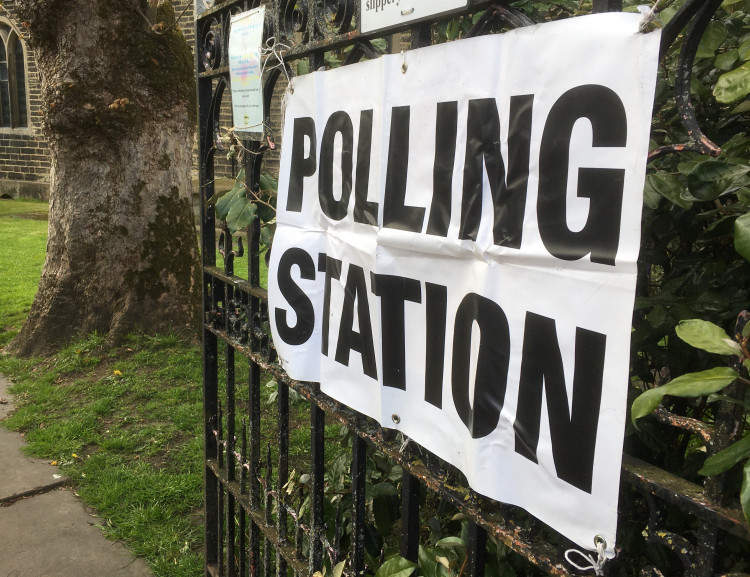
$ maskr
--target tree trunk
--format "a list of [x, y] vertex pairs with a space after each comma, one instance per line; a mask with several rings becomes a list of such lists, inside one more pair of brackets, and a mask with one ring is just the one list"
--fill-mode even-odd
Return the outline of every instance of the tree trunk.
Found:
[[157, 10], [147, 8], [146, 0], [24, 0], [16, 7], [29, 32], [41, 76], [46, 132], [51, 150], [49, 237], [43, 273], [27, 322], [8, 348], [13, 354], [28, 355], [48, 352], [66, 343], [72, 337], [98, 331], [114, 342], [133, 330], [152, 332], [192, 330], [199, 317], [199, 271], [196, 237], [191, 207], [191, 160], [195, 115], [195, 96], [192, 55], [174, 21], [174, 12], [168, 3]]

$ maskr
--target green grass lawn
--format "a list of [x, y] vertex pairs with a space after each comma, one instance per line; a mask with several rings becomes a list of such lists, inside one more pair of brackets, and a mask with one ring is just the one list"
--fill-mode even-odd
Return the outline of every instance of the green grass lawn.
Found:
[[[17, 409], [1, 426], [24, 433], [28, 452], [58, 466], [83, 500], [105, 520], [107, 533], [147, 560], [158, 577], [196, 577], [203, 573], [202, 476], [202, 404], [200, 347], [173, 336], [134, 336], [117, 348], [105, 347], [102, 335], [92, 335], [45, 359], [20, 359], [0, 355], [0, 372], [12, 379]], [[18, 200], [0, 200], [0, 347], [8, 343], [19, 330], [29, 310], [41, 275], [46, 246], [48, 204]]]
[[19, 330], [30, 308], [41, 275], [47, 238], [47, 224], [48, 204], [40, 201], [12, 200], [0, 199], [0, 347], [4, 346]]

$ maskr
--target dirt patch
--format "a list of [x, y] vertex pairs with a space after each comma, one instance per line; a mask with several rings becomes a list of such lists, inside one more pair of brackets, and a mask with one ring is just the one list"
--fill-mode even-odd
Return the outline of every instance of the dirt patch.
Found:
[[47, 221], [49, 216], [45, 213], [17, 213], [19, 214], [7, 215], [12, 218], [16, 218], [34, 220]]

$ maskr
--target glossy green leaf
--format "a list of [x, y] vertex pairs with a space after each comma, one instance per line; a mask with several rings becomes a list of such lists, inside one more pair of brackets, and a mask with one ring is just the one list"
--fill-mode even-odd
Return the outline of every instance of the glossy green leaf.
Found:
[[226, 219], [227, 225], [232, 233], [238, 230], [245, 228], [251, 224], [255, 216], [258, 206], [246, 197], [238, 197], [236, 201], [232, 205]]
[[268, 196], [272, 196], [276, 194], [278, 190], [278, 180], [270, 174], [263, 172], [260, 177], [260, 188], [262, 193]]
[[688, 175], [687, 182], [690, 192], [695, 198], [705, 201], [717, 198], [733, 187], [738, 187], [747, 184], [750, 180], [747, 176], [750, 169], [745, 163], [737, 164], [720, 160], [706, 160], [697, 164]]
[[[212, 205], [217, 203], [219, 199], [223, 197], [229, 193], [233, 195], [237, 195], [235, 194], [244, 187], [244, 173], [245, 175], [244, 168], [242, 168], [236, 178], [234, 184], [233, 189], [216, 192], [207, 202], [208, 205]], [[220, 218], [224, 218], [223, 216]]]
[[644, 186], [643, 195], [643, 202], [644, 206], [655, 211], [658, 207], [663, 197], [655, 191], [649, 186]]
[[393, 484], [386, 482], [382, 482], [367, 486], [367, 497], [373, 499], [381, 497], [399, 497], [399, 492]]
[[739, 53], [737, 49], [733, 49], [726, 52], [717, 55], [714, 61], [714, 65], [718, 70], [727, 71], [731, 70], [739, 58]]
[[701, 39], [696, 55], [699, 58], [706, 58], [713, 57], [716, 51], [722, 45], [726, 38], [727, 33], [725, 24], [714, 21], [710, 21]]
[[341, 577], [343, 574], [344, 568], [345, 570], [346, 561], [344, 560], [335, 565], [332, 571], [332, 577]]
[[730, 338], [724, 330], [712, 323], [696, 319], [681, 321], [675, 330], [678, 337], [687, 343], [694, 347], [713, 353], [725, 355], [741, 355], [741, 349], [738, 343]]
[[398, 556], [386, 561], [377, 571], [375, 577], [409, 577], [415, 569], [416, 564], [402, 557]]
[[458, 547], [464, 547], [466, 546], [463, 540], [459, 537], [453, 536], [449, 536], [451, 537], [446, 537], [440, 540], [436, 544], [436, 546], [441, 547], [447, 548]]
[[216, 215], [221, 219], [225, 219], [231, 205], [237, 197], [243, 190], [245, 186], [236, 186], [230, 190], [214, 194], [208, 202], [208, 205], [216, 203]]
[[431, 551], [419, 544], [418, 555], [418, 560], [420, 575], [427, 577], [437, 577], [437, 563], [434, 558], [434, 554], [431, 554]]
[[750, 91], [750, 62], [745, 62], [743, 65], [729, 72], [722, 74], [719, 78], [714, 88], [713, 93], [718, 102], [726, 104], [732, 103], [747, 96]]
[[750, 412], [750, 403], [745, 402], [725, 395], [717, 394], [712, 394], [708, 396], [707, 401], [709, 403], [720, 402], [724, 402], [738, 405], [743, 407]]
[[662, 24], [666, 24], [675, 16], [679, 9], [679, 5], [675, 4], [671, 4], [666, 6], [659, 14], [659, 19], [661, 20]]
[[671, 202], [683, 208], [690, 208], [693, 204], [689, 201], [683, 200], [680, 196], [683, 190], [683, 186], [675, 176], [666, 172], [659, 171], [653, 174], [649, 174], [646, 178], [645, 189], [644, 194], [649, 194], [656, 193], [666, 198]]
[[219, 219], [225, 220], [230, 211], [231, 208], [237, 199], [245, 196], [245, 192], [244, 187], [234, 187], [229, 193], [225, 195], [217, 202], [215, 207], [216, 215]]
[[399, 514], [399, 497], [395, 496], [376, 496], [372, 502], [372, 508], [375, 525], [381, 535], [389, 535], [394, 524], [398, 518]]
[[740, 160], [745, 159], [750, 152], [750, 136], [744, 133], [738, 133], [722, 144], [722, 151], [725, 158], [730, 159], [735, 159]]
[[743, 478], [740, 495], [740, 503], [747, 523], [750, 524], [750, 460], [744, 465]]
[[698, 164], [705, 161], [707, 159], [704, 157], [699, 157], [697, 158], [692, 158], [680, 161], [677, 166], [679, 174], [686, 177], [691, 173]]
[[736, 251], [747, 260], [750, 261], [750, 213], [747, 213], [736, 219], [734, 226], [734, 246]]
[[658, 406], [665, 395], [671, 395], [681, 397], [699, 397], [720, 391], [736, 379], [738, 375], [733, 369], [726, 367], [719, 367], [696, 373], [689, 373], [678, 377], [666, 385], [648, 390], [635, 399], [631, 408], [631, 419], [634, 423], [638, 419], [651, 414]]
[[750, 434], [739, 441], [734, 443], [725, 449], [714, 455], [706, 459], [702, 468], [698, 474], [709, 476], [720, 474], [728, 470], [743, 459], [750, 456]]
[[221, 198], [230, 193], [234, 192], [234, 189], [229, 189], [216, 192], [211, 196], [207, 202], [207, 205], [210, 206], [216, 204]]
[[667, 317], [667, 309], [662, 305], [657, 305], [648, 313], [647, 318], [649, 324], [653, 327], [658, 327], [662, 325], [665, 321]]
[[269, 246], [272, 244], [275, 232], [275, 225], [266, 225], [261, 228], [260, 233], [260, 242], [262, 245]]
[[750, 60], [750, 37], [742, 42], [739, 46], [738, 51], [739, 58], [743, 60]]
[[750, 112], [750, 100], [745, 100], [733, 108], [730, 113], [733, 114], [739, 114], [747, 112]]

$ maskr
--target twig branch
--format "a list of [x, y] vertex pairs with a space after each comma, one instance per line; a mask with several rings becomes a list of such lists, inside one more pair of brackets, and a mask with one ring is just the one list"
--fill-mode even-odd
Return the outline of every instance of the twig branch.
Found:
[[254, 197], [257, 202], [265, 206], [266, 206], [276, 212], [276, 207], [273, 206], [267, 202], [261, 199], [257, 193], [251, 189], [245, 184], [244, 185], [245, 187], [248, 192]]
[[178, 16], [176, 16], [174, 22], [169, 26], [161, 30], [158, 29], [160, 23], [153, 24], [147, 16], [142, 12], [138, 6], [135, 6], [136, 10], [140, 15], [147, 23], [152, 31], [157, 34], [162, 35], [167, 32], [174, 28], [178, 25], [180, 20], [187, 10], [192, 4], [189, 1]]

